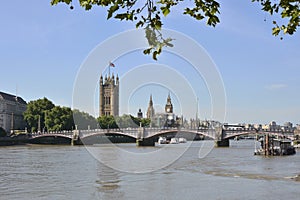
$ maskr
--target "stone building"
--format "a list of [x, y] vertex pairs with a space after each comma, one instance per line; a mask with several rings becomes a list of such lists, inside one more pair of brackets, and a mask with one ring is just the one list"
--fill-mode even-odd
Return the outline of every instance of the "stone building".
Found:
[[101, 116], [105, 115], [106, 116], [112, 115], [113, 116], [118, 116], [119, 114], [119, 78], [117, 74], [116, 80], [113, 73], [111, 78], [109, 74], [109, 77], [106, 76], [104, 81], [103, 82], [103, 77], [101, 74], [100, 81], [100, 86], [99, 105], [99, 115]]
[[140, 108], [137, 113], [137, 118], [142, 119], [143, 118], [143, 114]]
[[155, 113], [154, 107], [153, 106], [152, 95], [150, 95], [149, 106], [148, 104], [147, 114], [146, 114], [148, 119], [152, 119], [154, 117]]
[[167, 101], [165, 107], [165, 114], [166, 122], [165, 126], [175, 126], [176, 122], [176, 117], [174, 113], [173, 112], [173, 106], [171, 100], [170, 94], [168, 94]]
[[150, 99], [147, 111], [147, 118], [150, 119], [151, 119], [151, 126], [158, 127], [167, 127], [178, 126], [180, 123], [181, 118], [177, 117], [173, 112], [173, 106], [171, 100], [170, 93], [167, 98], [167, 101], [165, 105], [165, 112], [161, 113], [155, 113], [153, 106], [152, 95], [150, 95]]
[[0, 92], [0, 127], [1, 127], [8, 133], [9, 133], [13, 130], [18, 130], [25, 129], [26, 124], [23, 117], [23, 114], [26, 109], [27, 103], [20, 97], [2, 92]]
[[173, 106], [171, 102], [170, 94], [168, 94], [166, 106], [165, 104], [165, 112], [168, 113], [173, 113]]

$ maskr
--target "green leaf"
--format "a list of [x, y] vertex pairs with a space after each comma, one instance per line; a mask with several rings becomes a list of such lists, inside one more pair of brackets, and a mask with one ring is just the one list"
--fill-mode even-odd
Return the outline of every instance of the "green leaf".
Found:
[[272, 30], [272, 34], [276, 36], [279, 34], [280, 30], [280, 28], [278, 27], [274, 27]]
[[158, 52], [156, 51], [154, 51], [152, 56], [154, 60], [158, 60], [157, 59]]
[[163, 14], [165, 17], [170, 13], [170, 9], [167, 7], [161, 7], [161, 9], [163, 13]]
[[112, 5], [108, 11], [107, 19], [110, 19], [112, 17], [113, 13], [117, 11], [119, 8], [118, 4], [115, 4], [113, 7]]
[[143, 27], [144, 23], [143, 21], [139, 21], [136, 25], [136, 28]]

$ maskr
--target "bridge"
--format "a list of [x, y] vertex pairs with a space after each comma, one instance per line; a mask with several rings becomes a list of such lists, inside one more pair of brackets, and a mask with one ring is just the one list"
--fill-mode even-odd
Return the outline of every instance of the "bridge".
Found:
[[142, 127], [134, 128], [108, 129], [80, 130], [38, 133], [33, 133], [29, 143], [40, 144], [90, 144], [113, 143], [137, 143], [138, 146], [153, 146], [160, 136], [169, 137], [183, 137], [189, 140], [206, 139], [210, 139], [214, 140], [217, 147], [229, 147], [229, 140], [244, 135], [269, 135], [278, 137], [293, 138], [294, 133], [291, 131], [287, 132], [280, 129], [276, 130], [248, 128], [231, 126], [221, 126], [223, 127], [211, 128], [186, 128], [182, 127], [170, 128], [172, 127], [164, 128], [146, 128]]

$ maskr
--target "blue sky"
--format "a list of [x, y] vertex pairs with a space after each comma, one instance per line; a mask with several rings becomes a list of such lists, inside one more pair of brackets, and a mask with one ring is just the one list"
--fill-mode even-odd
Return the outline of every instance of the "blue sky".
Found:
[[[185, 16], [177, 8], [164, 22], [166, 28], [178, 31], [190, 37], [201, 45], [206, 51], [215, 64], [223, 80], [226, 93], [226, 122], [235, 123], [241, 122], [254, 123], [267, 123], [274, 120], [280, 123], [287, 121], [299, 124], [300, 74], [300, 58], [299, 32], [292, 36], [286, 36], [281, 40], [271, 35], [272, 19], [269, 15], [262, 13], [258, 5], [247, 1], [232, 0], [221, 3], [221, 23], [215, 28], [205, 26], [205, 22], [198, 22]], [[102, 8], [96, 8], [87, 13], [74, 2], [75, 9], [71, 11], [66, 5], [50, 6], [50, 1], [30, 0], [26, 1], [18, 0], [16, 1], [3, 1], [0, 8], [0, 65], [1, 69], [0, 90], [6, 92], [15, 94], [18, 87], [18, 94], [28, 101], [37, 99], [45, 96], [56, 104], [66, 106], [72, 106], [72, 98], [74, 82], [82, 64], [92, 50], [111, 36], [135, 28], [134, 24], [115, 20], [106, 21], [106, 11]], [[182, 114], [188, 117], [195, 116], [196, 101], [194, 96], [189, 103], [176, 98], [180, 95], [166, 89], [154, 89], [157, 85], [151, 89], [147, 86], [132, 93], [131, 100], [120, 105], [128, 103], [129, 111], [134, 115], [140, 106], [144, 112], [147, 107], [150, 93], [154, 93], [154, 102], [158, 108], [163, 107], [169, 91], [174, 101], [174, 105], [178, 114]], [[188, 65], [185, 61], [173, 59], [171, 55], [166, 52], [160, 58], [158, 62], [153, 61], [139, 52], [134, 52], [115, 60], [116, 68], [112, 69], [115, 73], [119, 73], [121, 77], [137, 66], [150, 63], [159, 64], [166, 64], [177, 71], [183, 74], [186, 79], [193, 79], [193, 72], [188, 70]], [[191, 83], [199, 100], [199, 114], [201, 118], [211, 118], [211, 107], [209, 93], [203, 80], [199, 80], [199, 85]], [[125, 107], [121, 109], [122, 113], [126, 111]], [[94, 107], [98, 107], [96, 101]], [[118, 48], [117, 45], [111, 48]], [[183, 95], [186, 90], [182, 90]]]

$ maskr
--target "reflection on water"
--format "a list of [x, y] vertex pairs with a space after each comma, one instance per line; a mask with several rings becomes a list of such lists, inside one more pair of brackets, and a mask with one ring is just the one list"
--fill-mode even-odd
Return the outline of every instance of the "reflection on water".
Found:
[[[291, 198], [298, 200], [300, 184], [299, 180], [300, 168], [300, 152], [293, 156], [279, 157], [273, 157], [253, 156], [254, 146], [253, 141], [231, 141], [231, 148], [215, 148], [203, 159], [199, 158], [199, 151], [203, 146], [203, 142], [213, 142], [211, 141], [199, 141], [194, 143], [173, 145], [162, 151], [163, 146], [157, 146], [154, 152], [162, 152], [151, 159], [133, 162], [128, 162], [132, 159], [126, 154], [119, 153], [114, 146], [92, 146], [95, 155], [91, 155], [84, 146], [42, 146], [36, 145], [5, 147], [0, 147], [0, 199], [135, 199], [197, 199], [201, 198], [206, 199], [283, 199]], [[148, 173], [128, 173], [110, 168], [105, 162], [109, 161], [124, 168], [133, 169], [151, 169], [151, 166], [158, 166], [167, 156], [171, 157], [187, 147], [183, 145], [191, 145], [176, 161]], [[147, 148], [137, 148], [133, 143], [119, 146], [129, 152], [143, 155], [154, 150]], [[99, 162], [95, 157], [101, 158], [104, 163]]]
[[120, 190], [120, 186], [119, 184], [121, 180], [120, 180], [119, 176], [119, 172], [110, 168], [106, 166], [101, 163], [98, 163], [97, 172], [97, 178], [96, 182], [98, 190], [98, 195], [99, 199], [121, 199], [124, 195], [122, 194], [123, 192], [124, 191]]

